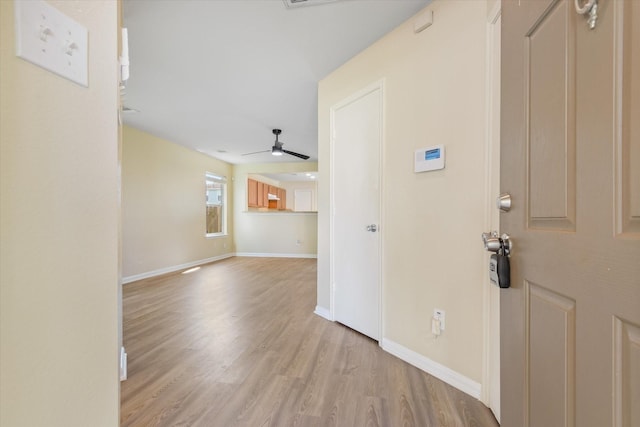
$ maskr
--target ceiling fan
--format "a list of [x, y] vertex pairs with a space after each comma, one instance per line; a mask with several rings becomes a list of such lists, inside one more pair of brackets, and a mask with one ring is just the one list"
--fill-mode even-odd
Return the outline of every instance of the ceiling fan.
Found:
[[255, 152], [242, 154], [243, 156], [261, 153], [268, 152], [270, 151], [274, 156], [281, 156], [285, 153], [305, 160], [309, 159], [309, 156], [302, 154], [283, 149], [283, 142], [280, 142], [278, 138], [282, 131], [281, 129], [273, 129], [272, 132], [276, 137], [274, 144], [270, 150], [266, 150]]

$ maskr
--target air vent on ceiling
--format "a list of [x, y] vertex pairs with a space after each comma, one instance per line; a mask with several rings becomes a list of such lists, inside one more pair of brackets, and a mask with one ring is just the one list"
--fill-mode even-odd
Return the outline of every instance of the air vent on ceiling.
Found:
[[293, 8], [305, 6], [310, 6], [317, 5], [334, 2], [338, 0], [283, 0], [287, 8]]

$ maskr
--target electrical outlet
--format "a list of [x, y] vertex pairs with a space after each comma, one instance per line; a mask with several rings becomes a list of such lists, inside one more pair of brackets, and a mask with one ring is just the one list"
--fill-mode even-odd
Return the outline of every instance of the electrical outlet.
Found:
[[445, 330], [445, 311], [440, 309], [434, 309], [433, 316], [433, 318], [437, 320], [439, 322], [440, 326], [440, 330], [443, 331]]

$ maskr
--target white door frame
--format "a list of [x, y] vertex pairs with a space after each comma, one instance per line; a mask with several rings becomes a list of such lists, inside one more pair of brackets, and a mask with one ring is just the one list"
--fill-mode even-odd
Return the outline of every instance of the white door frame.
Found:
[[[500, 167], [499, 160], [496, 166], [492, 160], [492, 155], [495, 149], [494, 142], [495, 136], [491, 125], [494, 119], [494, 105], [500, 105], [501, 99], [495, 99], [494, 83], [495, 72], [500, 73], [500, 69], [495, 69], [494, 65], [497, 53], [494, 48], [494, 39], [497, 35], [496, 26], [501, 16], [501, 0], [497, 0], [487, 18], [486, 43], [486, 79], [485, 86], [486, 90], [485, 149], [485, 169], [486, 173], [485, 186], [485, 231], [499, 230], [499, 218], [497, 224], [492, 219], [496, 209], [492, 192], [492, 176], [495, 169]], [[481, 401], [487, 406], [491, 408], [498, 421], [500, 421], [500, 412], [499, 401], [495, 405], [491, 399], [491, 387], [492, 381], [500, 372], [495, 372], [491, 367], [491, 345], [500, 332], [500, 324], [497, 331], [491, 328], [491, 316], [492, 310], [501, 310], [491, 300], [490, 290], [492, 285], [489, 280], [487, 268], [482, 281], [483, 291], [483, 357]], [[498, 178], [497, 187], [500, 183]]]
[[330, 135], [329, 156], [330, 160], [329, 171], [329, 181], [330, 185], [329, 194], [329, 219], [330, 239], [329, 243], [330, 257], [329, 266], [330, 288], [330, 320], [335, 320], [335, 221], [334, 217], [335, 211], [335, 171], [334, 167], [336, 154], [335, 143], [335, 115], [336, 111], [379, 89], [381, 97], [381, 108], [380, 145], [379, 149], [380, 169], [378, 176], [379, 182], [379, 211], [380, 217], [378, 227], [379, 238], [378, 243], [379, 260], [377, 261], [379, 280], [378, 299], [379, 303], [378, 312], [379, 325], [378, 329], [380, 334], [379, 341], [380, 346], [385, 335], [384, 324], [382, 316], [384, 312], [383, 307], [384, 302], [382, 297], [384, 286], [383, 265], [382, 260], [384, 259], [383, 248], [384, 234], [385, 236], [383, 202], [384, 190], [383, 185], [385, 133], [385, 80], [381, 79], [367, 86], [330, 107]]

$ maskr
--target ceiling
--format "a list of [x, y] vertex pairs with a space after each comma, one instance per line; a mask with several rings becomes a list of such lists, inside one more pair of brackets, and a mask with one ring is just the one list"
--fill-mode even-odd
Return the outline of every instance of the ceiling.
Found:
[[288, 161], [304, 161], [289, 155], [275, 157], [269, 152], [245, 156], [241, 154], [270, 149], [275, 139], [271, 129], [280, 128], [284, 149], [309, 155], [312, 161], [317, 161], [317, 84], [321, 79], [426, 6], [431, 0], [340, 0], [299, 7], [289, 7], [281, 0], [123, 0], [123, 19], [129, 35], [130, 78], [126, 83], [124, 106], [137, 111], [124, 114], [125, 123], [160, 137], [234, 164]]
[[262, 176], [272, 179], [279, 182], [312, 182], [317, 180], [318, 176], [318, 171], [308, 171], [310, 172], [286, 173], [265, 173], [255, 174]]

